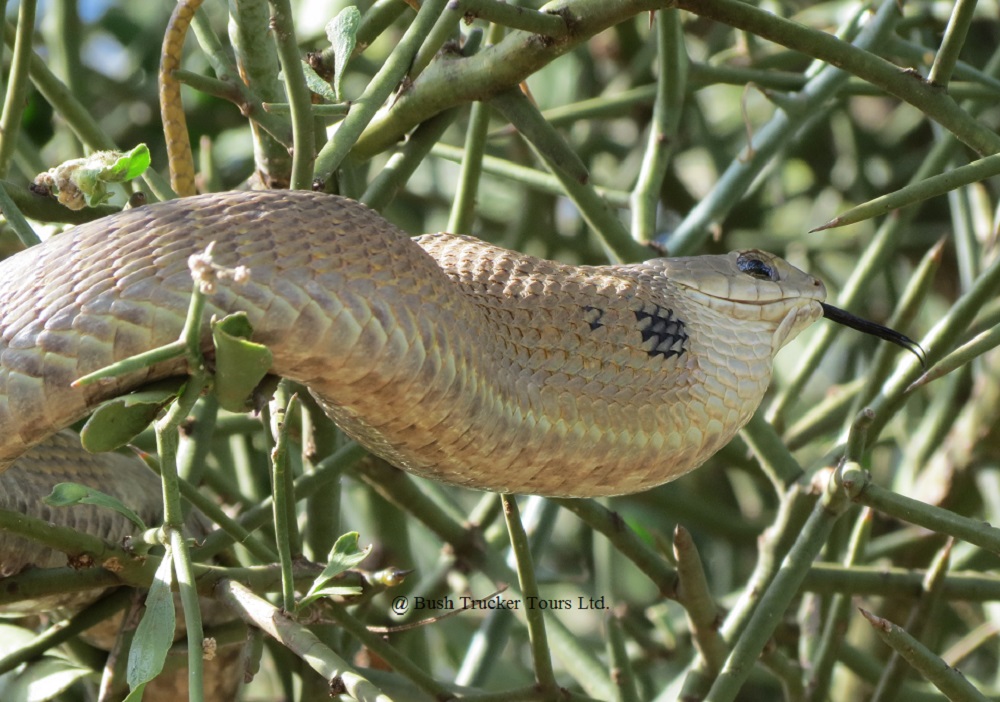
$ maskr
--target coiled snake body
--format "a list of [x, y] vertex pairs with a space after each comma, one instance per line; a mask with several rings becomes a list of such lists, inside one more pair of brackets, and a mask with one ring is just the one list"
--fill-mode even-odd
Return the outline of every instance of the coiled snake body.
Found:
[[178, 339], [192, 286], [187, 259], [214, 241], [213, 259], [222, 266], [248, 265], [250, 282], [220, 281], [208, 304], [211, 315], [246, 310], [254, 327], [254, 339], [269, 346], [275, 357], [273, 372], [306, 384], [337, 423], [372, 451], [413, 473], [479, 489], [564, 496], [592, 496], [635, 492], [666, 482], [700, 465], [748, 421], [768, 386], [774, 353], [823, 313], [824, 285], [778, 258], [758, 251], [595, 267], [565, 266], [500, 249], [471, 238], [439, 234], [413, 240], [364, 206], [341, 198], [305, 192], [255, 192], [206, 195], [138, 208], [76, 228], [0, 264], [0, 463], [5, 468], [27, 450], [89, 412], [96, 403], [148, 381], [185, 372], [176, 361], [103, 384], [73, 389], [72, 380], [123, 358]]

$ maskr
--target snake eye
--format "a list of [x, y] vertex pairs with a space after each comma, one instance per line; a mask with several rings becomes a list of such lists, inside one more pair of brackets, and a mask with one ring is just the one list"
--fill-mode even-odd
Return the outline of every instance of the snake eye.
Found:
[[776, 272], [768, 263], [752, 254], [740, 254], [737, 260], [737, 265], [739, 270], [755, 278], [763, 280], [777, 280], [777, 276]]

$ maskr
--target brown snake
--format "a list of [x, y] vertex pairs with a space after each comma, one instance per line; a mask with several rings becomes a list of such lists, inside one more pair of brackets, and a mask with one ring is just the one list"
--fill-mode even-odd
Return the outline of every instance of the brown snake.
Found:
[[[6, 468], [22, 454], [91, 411], [98, 402], [158, 378], [185, 373], [176, 361], [82, 390], [70, 387], [74, 379], [124, 358], [178, 339], [192, 286], [187, 258], [214, 241], [214, 261], [223, 266], [248, 265], [251, 279], [243, 285], [222, 280], [209, 300], [209, 314], [247, 311], [256, 339], [274, 352], [273, 372], [307, 385], [331, 417], [361, 444], [403, 469], [441, 481], [485, 490], [576, 497], [632, 493], [666, 482], [700, 466], [747, 422], [765, 395], [776, 351], [825, 312], [856, 327], [861, 323], [824, 304], [824, 284], [770, 254], [753, 250], [721, 256], [654, 259], [641, 264], [577, 267], [540, 260], [457, 235], [427, 235], [414, 240], [362, 205], [337, 197], [304, 192], [245, 192], [200, 196], [138, 208], [76, 228], [0, 263], [0, 467]], [[864, 330], [892, 333], [874, 325]]]

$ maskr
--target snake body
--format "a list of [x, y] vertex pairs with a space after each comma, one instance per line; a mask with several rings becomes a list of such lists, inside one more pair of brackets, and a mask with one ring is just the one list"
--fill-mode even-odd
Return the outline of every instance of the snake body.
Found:
[[97, 403], [153, 380], [186, 372], [182, 362], [171, 362], [96, 385], [73, 389], [72, 380], [129, 356], [177, 340], [184, 321], [192, 285], [187, 259], [214, 241], [213, 259], [219, 266], [248, 266], [249, 282], [220, 281], [208, 300], [208, 316], [245, 310], [254, 328], [254, 340], [267, 345], [274, 355], [273, 372], [307, 385], [326, 411], [348, 434], [398, 467], [442, 481], [486, 490], [564, 496], [593, 496], [635, 492], [669, 481], [702, 464], [748, 421], [768, 387], [774, 353], [822, 314], [823, 284], [771, 254], [753, 251], [717, 256], [654, 259], [641, 264], [580, 267], [550, 262], [491, 246], [470, 237], [436, 234], [413, 239], [361, 204], [338, 197], [305, 192], [246, 192], [199, 196], [137, 208], [78, 227], [0, 263], [0, 466], [6, 468], [20, 455], [91, 411]]

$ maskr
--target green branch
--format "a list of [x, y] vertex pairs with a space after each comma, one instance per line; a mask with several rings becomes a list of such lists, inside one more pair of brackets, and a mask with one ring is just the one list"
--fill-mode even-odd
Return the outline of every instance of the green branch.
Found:
[[498, 44], [485, 47], [471, 57], [439, 57], [387, 108], [374, 117], [358, 140], [352, 153], [359, 160], [369, 158], [389, 148], [418, 124], [446, 109], [473, 101], [486, 101], [517, 85], [533, 73], [594, 35], [639, 13], [668, 6], [663, 0], [569, 0], [546, 5], [545, 12], [557, 12], [565, 18], [569, 27], [568, 34], [559, 38], [546, 37], [523, 30], [512, 31]]
[[699, 16], [715, 20], [735, 28], [740, 29], [825, 62], [866, 80], [915, 107], [931, 119], [939, 123], [961, 141], [982, 155], [1000, 152], [1000, 136], [974, 119], [953, 100], [942, 87], [929, 83], [918, 74], [901, 68], [871, 53], [828, 34], [780, 17], [737, 0], [677, 0], [676, 6]]

